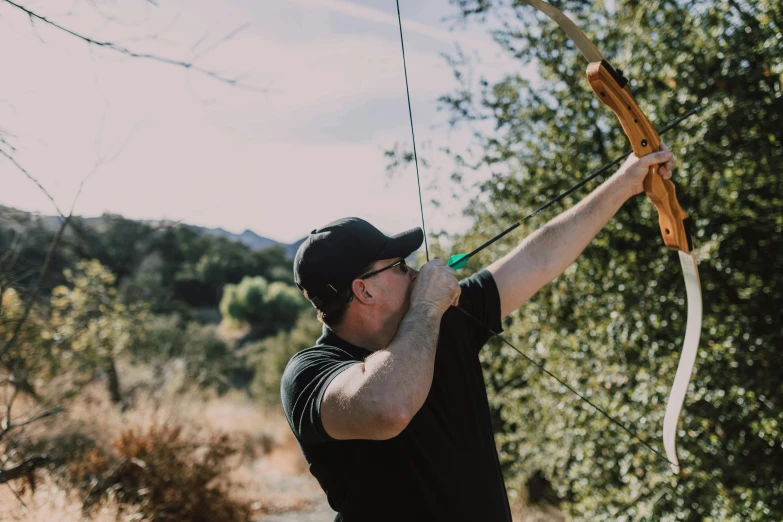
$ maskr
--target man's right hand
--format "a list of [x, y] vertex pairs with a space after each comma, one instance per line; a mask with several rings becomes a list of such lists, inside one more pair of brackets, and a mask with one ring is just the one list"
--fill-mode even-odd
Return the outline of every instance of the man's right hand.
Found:
[[422, 266], [414, 282], [411, 297], [411, 306], [421, 303], [431, 306], [442, 314], [451, 306], [457, 306], [461, 292], [454, 270], [448, 266], [444, 260], [436, 258]]

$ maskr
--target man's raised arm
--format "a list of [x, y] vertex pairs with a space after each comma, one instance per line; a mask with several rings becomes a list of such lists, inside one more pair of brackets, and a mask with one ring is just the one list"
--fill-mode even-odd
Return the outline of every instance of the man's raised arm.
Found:
[[501, 317], [505, 317], [532, 297], [538, 290], [561, 274], [566, 268], [574, 262], [584, 249], [630, 197], [643, 192], [643, 181], [651, 165], [660, 164], [657, 174], [670, 179], [673, 162], [673, 154], [662, 144], [663, 150], [640, 158], [631, 155], [614, 175], [575, 206], [564, 212], [524, 239], [515, 249], [489, 266], [488, 271], [492, 274], [500, 293]]

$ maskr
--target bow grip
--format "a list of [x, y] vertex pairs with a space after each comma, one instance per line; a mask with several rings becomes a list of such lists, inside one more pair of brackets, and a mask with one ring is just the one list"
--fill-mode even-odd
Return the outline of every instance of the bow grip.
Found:
[[[618, 118], [631, 144], [634, 154], [639, 157], [658, 151], [661, 143], [659, 135], [637, 105], [630, 92], [630, 86], [623, 80], [624, 88], [618, 81], [619, 75], [607, 62], [591, 62], [587, 69], [588, 82], [600, 101], [611, 109]], [[670, 249], [688, 252], [692, 251], [691, 238], [686, 226], [687, 212], [681, 208], [676, 197], [675, 185], [669, 180], [665, 180], [656, 173], [658, 165], [651, 167], [644, 181], [644, 189], [658, 211], [659, 223], [665, 245]]]

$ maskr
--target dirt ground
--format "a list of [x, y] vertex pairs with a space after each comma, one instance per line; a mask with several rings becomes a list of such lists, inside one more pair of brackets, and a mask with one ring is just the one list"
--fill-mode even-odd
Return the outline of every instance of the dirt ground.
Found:
[[330, 507], [322, 492], [319, 497], [313, 499], [312, 503], [301, 511], [274, 515], [270, 514], [264, 516], [258, 520], [265, 522], [333, 522], [336, 513]]

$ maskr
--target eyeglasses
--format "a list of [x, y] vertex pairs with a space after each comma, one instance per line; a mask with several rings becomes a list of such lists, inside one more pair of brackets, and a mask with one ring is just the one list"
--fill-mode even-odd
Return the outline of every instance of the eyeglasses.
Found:
[[[388, 270], [397, 266], [400, 266], [400, 269], [403, 274], [408, 274], [408, 267], [404, 259], [401, 260], [377, 270], [368, 273], [356, 278], [361, 280], [365, 280], [378, 274], [386, 270]], [[345, 303], [350, 303], [354, 299], [354, 294], [352, 291]]]
[[361, 280], [365, 280], [378, 274], [386, 270], [399, 266], [402, 273], [407, 275], [408, 271], [408, 267], [404, 259], [401, 260], [377, 270], [368, 273], [357, 278]]

